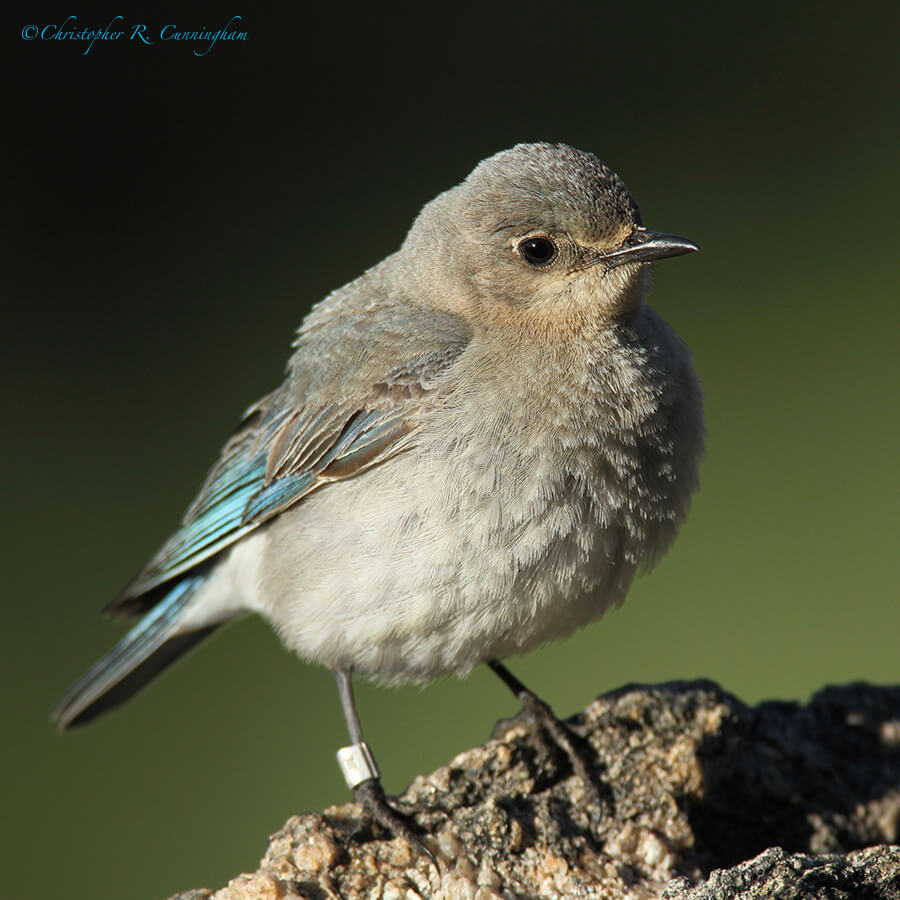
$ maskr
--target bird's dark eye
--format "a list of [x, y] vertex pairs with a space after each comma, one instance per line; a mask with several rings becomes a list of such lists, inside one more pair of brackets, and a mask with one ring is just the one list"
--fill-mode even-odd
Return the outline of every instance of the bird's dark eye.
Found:
[[548, 237], [531, 237], [525, 239], [518, 244], [518, 250], [522, 258], [530, 265], [534, 267], [545, 267], [551, 264], [556, 258], [558, 254], [557, 245]]

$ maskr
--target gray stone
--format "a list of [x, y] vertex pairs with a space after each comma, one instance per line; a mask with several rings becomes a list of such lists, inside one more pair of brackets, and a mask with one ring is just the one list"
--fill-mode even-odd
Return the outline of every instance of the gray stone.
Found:
[[771, 848], [753, 859], [727, 870], [717, 870], [702, 884], [692, 888], [687, 878], [680, 878], [668, 884], [662, 895], [662, 900], [775, 900], [799, 900], [803, 898], [826, 898], [830, 900], [893, 900], [900, 895], [900, 846], [880, 845], [846, 854], [789, 854], [781, 848]]
[[602, 801], [599, 809], [556, 747], [537, 740], [528, 723], [519, 717], [499, 724], [494, 740], [460, 755], [431, 774], [419, 776], [396, 803], [416, 822], [441, 868], [399, 838], [365, 827], [354, 803], [292, 818], [273, 836], [258, 872], [238, 877], [219, 892], [195, 891], [177, 895], [177, 900], [289, 900], [293, 898], [437, 898], [479, 900], [494, 898], [652, 898], [707, 900], [714, 898], [900, 898], [900, 849], [896, 845], [900, 823], [900, 688], [857, 684], [823, 689], [807, 705], [773, 701], [750, 708], [710, 682], [627, 687], [599, 698], [569, 723], [593, 751]]

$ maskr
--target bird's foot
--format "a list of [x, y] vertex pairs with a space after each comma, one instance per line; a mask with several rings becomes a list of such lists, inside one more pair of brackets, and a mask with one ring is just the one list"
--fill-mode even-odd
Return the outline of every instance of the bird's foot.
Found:
[[440, 867], [434, 854], [425, 844], [421, 835], [407, 817], [400, 813], [389, 804], [379, 779], [366, 779], [353, 788], [354, 800], [362, 806], [364, 815], [370, 822], [376, 823], [390, 833], [406, 840], [415, 851], [424, 854], [440, 872]]
[[590, 799], [598, 811], [604, 807], [599, 784], [593, 770], [597, 763], [596, 757], [583, 739], [555, 715], [551, 707], [536, 695], [527, 689], [518, 693], [518, 697], [526, 714], [533, 726], [535, 739], [545, 756], [552, 759], [553, 754], [544, 735], [549, 735], [553, 742], [567, 757], [574, 773], [579, 777]]

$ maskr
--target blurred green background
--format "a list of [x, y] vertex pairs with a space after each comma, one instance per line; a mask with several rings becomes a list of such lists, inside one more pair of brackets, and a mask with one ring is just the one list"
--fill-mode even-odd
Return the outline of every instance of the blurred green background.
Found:
[[[280, 379], [294, 329], [311, 304], [397, 247], [421, 203], [463, 178], [480, 158], [522, 140], [562, 140], [595, 152], [621, 174], [639, 200], [648, 226], [696, 238], [704, 253], [658, 266], [652, 303], [692, 347], [706, 389], [709, 441], [701, 494], [675, 548], [654, 573], [635, 584], [625, 608], [567, 641], [511, 663], [514, 670], [566, 715], [622, 683], [708, 676], [746, 700], [805, 697], [826, 683], [898, 681], [898, 396], [898, 17], [896, 4], [866, 4], [859, 15], [829, 4], [497, 4], [493, 9], [372, 7], [355, 12], [264, 14], [242, 8], [132, 16], [133, 22], [214, 28], [240, 13], [251, 38], [194, 58], [186, 45], [64, 45], [20, 40], [24, 19], [8, 23], [3, 320], [3, 650], [3, 879], [8, 896], [158, 898], [187, 887], [216, 886], [257, 865], [268, 835], [290, 815], [347, 799], [332, 754], [346, 738], [330, 675], [291, 658], [261, 621], [232, 625], [120, 711], [64, 738], [51, 732], [47, 714], [66, 686], [121, 633], [96, 614], [171, 531], [241, 410]], [[360, 689], [361, 714], [392, 791], [485, 737], [516, 704], [492, 675], [480, 670], [467, 679], [402, 690]]]

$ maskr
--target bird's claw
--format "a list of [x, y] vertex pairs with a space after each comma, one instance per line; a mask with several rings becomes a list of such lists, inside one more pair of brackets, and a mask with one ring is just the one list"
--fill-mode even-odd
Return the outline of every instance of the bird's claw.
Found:
[[525, 712], [532, 723], [536, 742], [548, 758], [553, 758], [545, 734], [549, 736], [556, 745], [567, 757], [575, 774], [579, 777], [591, 800], [598, 810], [602, 808], [603, 804], [600, 791], [592, 770], [596, 761], [584, 745], [583, 740], [567, 725], [556, 717], [551, 707], [530, 691], [520, 693], [519, 698]]
[[441, 868], [435, 855], [425, 844], [422, 837], [414, 828], [410, 820], [389, 804], [380, 782], [376, 779], [367, 779], [353, 788], [354, 800], [362, 806], [365, 817], [379, 825], [391, 834], [405, 839], [415, 851], [424, 855], [440, 872]]

